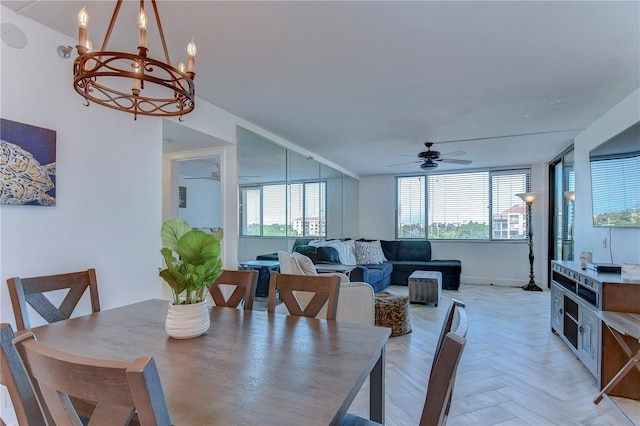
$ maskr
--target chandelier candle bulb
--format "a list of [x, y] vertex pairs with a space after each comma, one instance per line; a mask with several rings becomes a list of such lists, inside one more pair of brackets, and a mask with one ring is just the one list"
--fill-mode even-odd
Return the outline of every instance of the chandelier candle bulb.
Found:
[[138, 46], [145, 48], [147, 47], [147, 17], [143, 9], [141, 7], [138, 17], [139, 35], [139, 39]]
[[78, 41], [78, 45], [83, 47], [87, 45], [87, 28], [89, 17], [84, 6], [79, 12], [78, 15], [79, 34]]
[[193, 73], [194, 65], [194, 60], [197, 50], [196, 45], [194, 39], [192, 39], [190, 43], [187, 46], [188, 61], [187, 72], [192, 73]]
[[[134, 95], [136, 95], [139, 93], [141, 81], [137, 78], [134, 78], [134, 88], [133, 86], [134, 91]], [[140, 66], [138, 66], [134, 68], [134, 70], [136, 73], [140, 73]]]

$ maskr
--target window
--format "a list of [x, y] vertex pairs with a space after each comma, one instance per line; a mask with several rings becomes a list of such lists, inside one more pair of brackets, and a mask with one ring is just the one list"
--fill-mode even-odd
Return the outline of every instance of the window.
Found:
[[434, 174], [426, 176], [409, 176], [396, 178], [396, 239], [418, 238], [423, 239], [486, 240], [526, 239], [526, 209], [523, 201], [514, 194], [528, 191], [529, 169], [484, 171], [464, 173]]
[[240, 188], [241, 207], [240, 212], [241, 236], [299, 236], [326, 237], [326, 182], [305, 182], [304, 183], [276, 184]]

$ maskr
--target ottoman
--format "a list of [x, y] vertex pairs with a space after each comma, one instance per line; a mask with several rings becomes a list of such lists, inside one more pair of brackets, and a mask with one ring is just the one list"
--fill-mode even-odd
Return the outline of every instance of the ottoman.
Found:
[[409, 277], [408, 282], [410, 302], [427, 303], [433, 303], [437, 308], [442, 287], [442, 274], [438, 271], [414, 271]]
[[394, 295], [384, 291], [375, 294], [375, 326], [387, 327], [392, 329], [391, 337], [403, 335], [411, 332], [411, 328], [409, 308], [409, 298], [405, 296]]

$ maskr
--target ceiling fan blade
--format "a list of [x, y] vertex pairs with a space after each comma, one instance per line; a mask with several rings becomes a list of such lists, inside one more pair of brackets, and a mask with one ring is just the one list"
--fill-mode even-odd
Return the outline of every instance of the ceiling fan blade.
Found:
[[391, 167], [403, 165], [415, 163], [420, 163], [424, 161], [425, 160], [419, 160], [417, 161], [406, 162], [395, 164], [388, 165], [385, 167]]
[[435, 160], [445, 163], [458, 164], [467, 165], [472, 163], [472, 161], [470, 160], [454, 159], [443, 158]]
[[460, 156], [468, 154], [464, 151], [458, 150], [456, 151], [450, 152], [442, 155], [442, 157], [443, 157], [447, 158]]

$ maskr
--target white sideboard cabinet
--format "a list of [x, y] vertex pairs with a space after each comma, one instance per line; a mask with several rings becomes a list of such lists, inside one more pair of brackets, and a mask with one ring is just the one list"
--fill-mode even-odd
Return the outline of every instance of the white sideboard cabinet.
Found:
[[567, 261], [551, 261], [551, 312], [550, 319], [552, 331], [556, 332], [567, 344], [588, 369], [596, 377], [599, 388], [611, 378], [611, 371], [616, 369], [603, 357], [603, 340], [608, 349], [608, 339], [602, 339], [608, 336], [608, 332], [603, 331], [599, 313], [603, 311], [624, 312], [637, 312], [640, 308], [640, 282], [623, 282], [620, 274], [600, 273], [589, 269], [581, 270], [579, 262]]

